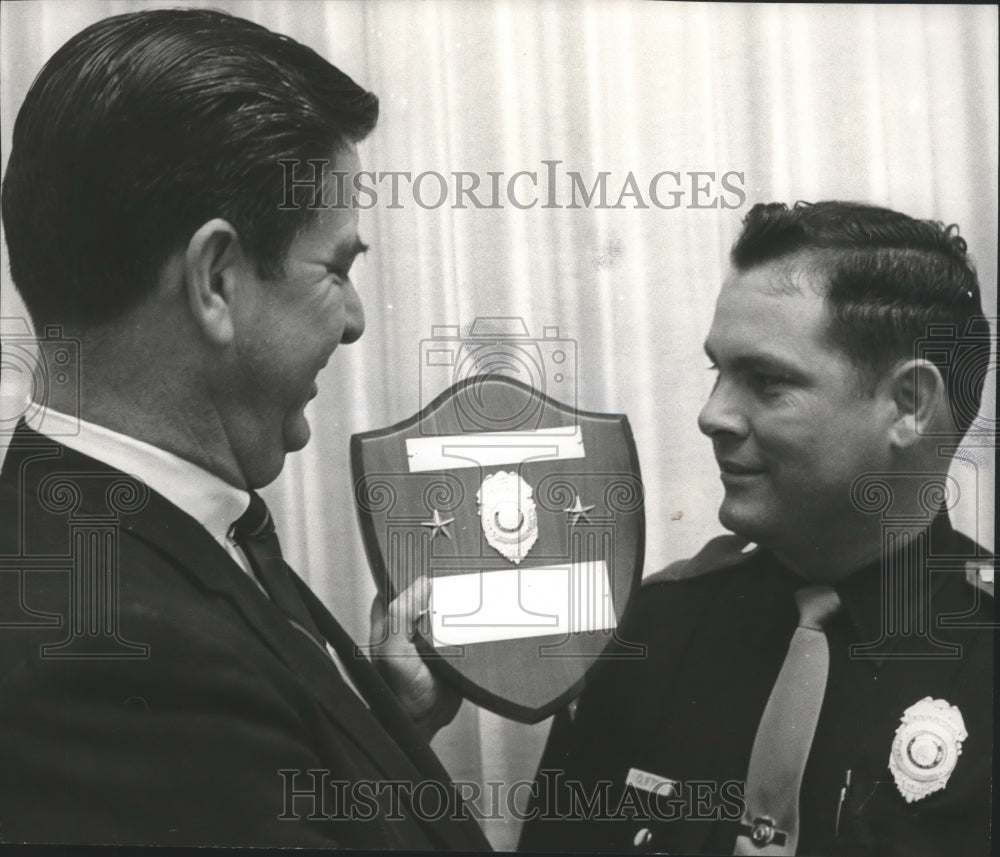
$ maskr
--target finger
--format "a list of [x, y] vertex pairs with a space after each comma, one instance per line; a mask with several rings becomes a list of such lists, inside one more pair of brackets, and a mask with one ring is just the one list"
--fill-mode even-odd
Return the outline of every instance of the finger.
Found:
[[426, 577], [422, 575], [416, 579], [388, 605], [390, 618], [398, 619], [403, 627], [412, 622], [418, 613], [423, 609], [426, 604], [429, 593], [429, 587]]
[[431, 606], [432, 584], [430, 579], [426, 577], [421, 577], [422, 584], [421, 588], [420, 605], [420, 609], [417, 621], [422, 634], [429, 637], [432, 628], [431, 615]]
[[415, 582], [412, 582], [403, 592], [398, 592], [396, 596], [388, 605], [388, 615], [392, 624], [391, 627], [406, 630], [412, 611], [410, 607], [412, 600], [412, 592]]
[[387, 613], [385, 603], [385, 595], [382, 593], [376, 593], [371, 605], [370, 618], [370, 642], [373, 646], [381, 644], [385, 641], [387, 617]]
[[413, 641], [417, 634], [418, 628], [422, 629], [420, 622], [421, 617], [426, 613], [430, 590], [429, 580], [422, 575], [415, 580], [393, 602], [390, 606], [390, 615], [398, 625], [393, 625], [403, 630], [408, 640]]

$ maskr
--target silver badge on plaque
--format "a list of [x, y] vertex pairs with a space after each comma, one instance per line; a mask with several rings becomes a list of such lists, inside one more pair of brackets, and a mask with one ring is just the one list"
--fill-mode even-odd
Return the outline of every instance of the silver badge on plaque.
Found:
[[531, 486], [515, 472], [500, 471], [486, 477], [477, 493], [481, 524], [487, 543], [512, 563], [518, 564], [526, 557], [538, 538], [538, 527], [537, 514]]

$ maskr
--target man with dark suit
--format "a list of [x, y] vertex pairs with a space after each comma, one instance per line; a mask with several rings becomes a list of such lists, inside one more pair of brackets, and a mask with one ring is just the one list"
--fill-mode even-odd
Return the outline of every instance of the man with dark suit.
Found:
[[714, 539], [697, 555], [648, 578], [620, 635], [645, 656], [608, 661], [571, 711], [556, 716], [520, 845], [523, 850], [650, 851], [686, 854], [815, 854], [865, 857], [989, 854], [993, 718], [993, 601], [976, 583], [993, 561], [976, 543], [952, 529], [947, 512], [958, 494], [947, 467], [978, 412], [991, 349], [976, 274], [955, 229], [862, 204], [832, 203], [754, 206], [736, 242], [705, 346], [717, 382], [698, 422], [712, 442], [725, 490], [719, 521], [735, 534]]
[[[242, 19], [204, 10], [158, 10], [107, 18], [74, 37], [46, 63], [19, 112], [2, 193], [12, 276], [59, 374], [12, 438], [0, 480], [0, 836], [3, 842], [241, 845], [483, 850], [489, 847], [426, 741], [456, 711], [456, 698], [438, 689], [417, 657], [380, 676], [309, 589], [285, 564], [266, 507], [254, 490], [277, 477], [286, 455], [310, 439], [304, 409], [316, 392], [315, 377], [339, 344], [354, 342], [364, 331], [363, 309], [348, 273], [362, 250], [356, 210], [322, 177], [303, 189], [302, 176], [360, 169], [355, 146], [377, 122], [378, 100], [310, 49]], [[390, 608], [404, 632], [413, 625], [423, 592]], [[381, 642], [384, 655], [415, 653], [403, 633]]]

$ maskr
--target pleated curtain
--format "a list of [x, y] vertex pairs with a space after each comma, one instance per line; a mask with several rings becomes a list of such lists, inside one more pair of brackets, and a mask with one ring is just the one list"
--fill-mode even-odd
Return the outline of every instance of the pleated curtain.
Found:
[[[361, 215], [361, 233], [372, 249], [356, 265], [354, 278], [365, 305], [368, 329], [360, 341], [338, 351], [319, 379], [320, 394], [310, 407], [313, 440], [262, 494], [274, 511], [287, 557], [358, 640], [366, 639], [373, 586], [358, 528], [347, 450], [350, 434], [391, 424], [411, 415], [455, 380], [450, 369], [426, 361], [428, 347], [481, 319], [504, 318], [534, 339], [532, 370], [548, 392], [588, 410], [628, 413], [638, 447], [646, 489], [647, 573], [692, 553], [721, 530], [715, 515], [722, 494], [710, 445], [695, 424], [712, 382], [701, 347], [740, 219], [752, 203], [839, 198], [868, 201], [960, 225], [978, 264], [988, 314], [996, 315], [997, 211], [997, 11], [995, 7], [588, 2], [241, 2], [214, 0], [203, 5], [239, 14], [308, 44], [381, 97], [381, 122], [359, 151], [366, 170], [426, 175], [417, 186], [401, 177], [395, 201], [388, 180], [374, 181], [379, 202]], [[69, 37], [100, 17], [155, 5], [146, 2], [51, 1], [0, 5], [0, 114], [5, 165], [16, 111], [41, 64]], [[489, 797], [491, 781], [511, 785], [532, 777], [549, 724], [518, 725], [467, 704], [434, 744], [455, 779], [478, 784]], [[993, 547], [994, 440], [985, 429], [965, 444], [953, 470], [963, 496], [953, 515], [960, 528]], [[483, 824], [496, 848], [514, 847], [527, 788], [506, 790]], [[479, 180], [478, 198], [488, 205], [493, 173], [500, 173], [498, 207], [456, 207], [457, 172]], [[2, 316], [25, 315], [11, 282], [3, 247]], [[605, 181], [608, 201], [583, 205], [581, 194]], [[988, 378], [987, 413], [995, 413], [995, 367]], [[558, 368], [551, 360], [555, 341], [573, 358]], [[661, 208], [650, 197], [650, 183], [660, 173], [658, 192]]]

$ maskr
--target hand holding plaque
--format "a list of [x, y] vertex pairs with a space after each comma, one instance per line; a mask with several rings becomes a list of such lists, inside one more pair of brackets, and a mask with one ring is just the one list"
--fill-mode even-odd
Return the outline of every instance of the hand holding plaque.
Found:
[[429, 633], [429, 607], [431, 584], [427, 577], [420, 577], [386, 606], [384, 593], [376, 593], [371, 610], [369, 654], [377, 670], [393, 691], [423, 736], [429, 741], [438, 730], [453, 719], [461, 703], [461, 696], [453, 687], [435, 677], [419, 654], [415, 644], [420, 627], [424, 625], [424, 634]]

